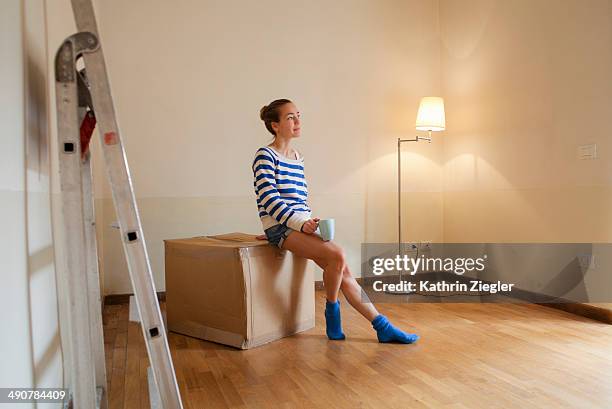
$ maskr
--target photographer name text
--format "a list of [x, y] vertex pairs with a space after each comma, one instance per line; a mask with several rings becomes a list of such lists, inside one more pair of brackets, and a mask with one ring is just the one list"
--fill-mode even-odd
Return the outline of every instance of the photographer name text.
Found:
[[381, 281], [374, 281], [372, 285], [373, 290], [377, 292], [429, 292], [446, 293], [456, 292], [467, 293], [487, 293], [494, 294], [500, 292], [511, 292], [514, 285], [513, 283], [506, 283], [499, 281], [492, 283], [486, 282], [479, 280], [471, 280], [468, 282], [458, 282], [436, 281], [434, 282], [426, 280], [415, 282], [404, 280], [398, 283], [385, 283]]

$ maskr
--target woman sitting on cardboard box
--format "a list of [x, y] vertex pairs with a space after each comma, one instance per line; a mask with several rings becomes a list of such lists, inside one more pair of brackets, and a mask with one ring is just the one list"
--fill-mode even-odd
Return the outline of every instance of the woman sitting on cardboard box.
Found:
[[264, 122], [268, 131], [274, 135], [274, 142], [257, 150], [252, 167], [254, 175], [254, 184], [258, 208], [265, 234], [259, 237], [267, 240], [274, 245], [292, 252], [299, 256], [312, 260], [323, 269], [323, 278], [327, 298], [325, 312], [327, 337], [331, 340], [344, 340], [345, 336], [342, 330], [338, 296], [340, 288], [349, 303], [371, 323], [376, 331], [379, 342], [414, 343], [420, 336], [407, 333], [393, 326], [385, 316], [380, 314], [371, 302], [361, 302], [362, 290], [352, 275], [340, 247], [331, 241], [324, 241], [317, 233], [319, 218], [311, 218], [311, 211], [307, 203], [307, 185], [304, 175], [304, 159], [290, 146], [292, 139], [300, 136], [300, 113], [292, 102], [286, 99], [278, 99], [260, 109], [260, 117]]

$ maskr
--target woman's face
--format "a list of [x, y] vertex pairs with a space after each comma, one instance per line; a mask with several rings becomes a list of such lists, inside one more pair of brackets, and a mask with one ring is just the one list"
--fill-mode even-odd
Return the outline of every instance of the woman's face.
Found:
[[300, 113], [293, 103], [288, 103], [280, 107], [279, 111], [279, 122], [272, 122], [272, 126], [275, 131], [277, 136], [291, 138], [300, 136], [301, 130], [300, 131], [301, 126]]

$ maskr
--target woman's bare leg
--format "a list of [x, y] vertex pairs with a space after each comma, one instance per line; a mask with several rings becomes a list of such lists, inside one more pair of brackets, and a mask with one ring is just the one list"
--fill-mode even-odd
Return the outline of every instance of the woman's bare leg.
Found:
[[[376, 331], [379, 342], [398, 342], [406, 344], [411, 344], [419, 339], [419, 335], [407, 333], [393, 326], [385, 316], [379, 313], [370, 301], [364, 291], [362, 300], [362, 289], [352, 275], [344, 260], [344, 256], [340, 247], [331, 242], [324, 242], [320, 237], [293, 231], [283, 242], [283, 249], [287, 249], [299, 256], [313, 260], [324, 270], [323, 276], [328, 302], [336, 303], [340, 287], [350, 305], [370, 321]], [[329, 339], [345, 339], [340, 327], [339, 310], [337, 310], [337, 328], [333, 330], [333, 320], [331, 333], [328, 326], [327, 332]], [[328, 319], [326, 308], [326, 320]], [[331, 336], [339, 336], [334, 338]]]
[[[345, 265], [341, 285], [342, 292], [349, 303], [356, 310], [370, 322], [380, 314], [368, 297], [351, 273], [348, 265]], [[314, 261], [321, 267], [321, 263], [317, 260]]]
[[395, 327], [389, 322], [388, 318], [380, 314], [371, 302], [363, 290], [352, 275], [347, 265], [343, 272], [343, 278], [341, 288], [343, 293], [350, 304], [367, 319], [371, 322], [376, 331], [379, 342], [398, 342], [406, 344], [410, 344], [415, 342], [419, 339], [419, 335], [406, 333], [400, 329]]
[[[332, 242], [326, 242], [322, 240], [317, 236], [305, 234], [300, 232], [293, 232], [287, 237], [283, 243], [283, 248], [291, 251], [297, 255], [315, 261], [323, 270], [323, 278], [327, 300], [334, 303], [337, 299], [340, 288], [349, 303], [354, 308], [370, 322], [379, 314], [374, 306], [369, 300], [367, 296], [353, 276], [349, 268], [345, 263], [341, 248]], [[364, 299], [362, 301], [362, 291]]]
[[379, 315], [379, 313], [366, 294], [353, 276], [347, 264], [345, 266], [342, 278], [341, 289], [345, 297], [351, 306], [354, 308], [370, 322]]
[[323, 278], [327, 300], [333, 303], [336, 302], [343, 278], [343, 273], [345, 266], [344, 256], [340, 247], [331, 242], [326, 242], [317, 236], [294, 231], [283, 242], [282, 248], [289, 250], [298, 256], [316, 261], [323, 269]]

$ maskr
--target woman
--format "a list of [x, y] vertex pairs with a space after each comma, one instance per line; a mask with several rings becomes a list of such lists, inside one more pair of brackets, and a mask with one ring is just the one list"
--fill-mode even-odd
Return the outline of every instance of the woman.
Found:
[[260, 148], [256, 153], [252, 168], [254, 173], [254, 183], [259, 213], [266, 236], [258, 236], [281, 248], [288, 250], [299, 256], [310, 259], [323, 269], [323, 279], [327, 298], [325, 311], [326, 325], [326, 334], [330, 340], [341, 340], [345, 339], [341, 324], [340, 307], [338, 297], [340, 289], [351, 306], [371, 322], [376, 331], [379, 342], [414, 343], [419, 335], [406, 333], [393, 326], [386, 317], [378, 313], [372, 302], [362, 303], [361, 298], [362, 289], [353, 277], [345, 260], [342, 249], [331, 241], [325, 242], [316, 234], [319, 218], [311, 218], [311, 211], [307, 203], [307, 185], [304, 175], [304, 160], [291, 146], [292, 139], [300, 136], [300, 113], [292, 102], [286, 99], [278, 99], [260, 109], [260, 116], [269, 132], [274, 136], [274, 140], [270, 145]]

